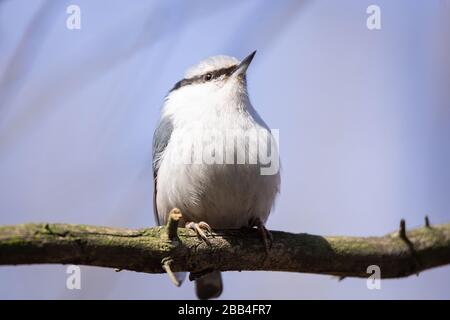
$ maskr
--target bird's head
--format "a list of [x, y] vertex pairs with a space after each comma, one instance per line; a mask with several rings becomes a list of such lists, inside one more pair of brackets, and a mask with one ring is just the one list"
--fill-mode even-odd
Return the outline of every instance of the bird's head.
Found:
[[256, 52], [256, 50], [241, 61], [233, 57], [223, 55], [210, 57], [200, 62], [196, 65], [188, 69], [183, 79], [177, 82], [168, 94], [166, 103], [175, 104], [179, 108], [187, 109], [196, 108], [211, 108], [218, 105], [233, 105], [240, 104], [242, 99], [248, 100], [247, 95], [246, 72]]

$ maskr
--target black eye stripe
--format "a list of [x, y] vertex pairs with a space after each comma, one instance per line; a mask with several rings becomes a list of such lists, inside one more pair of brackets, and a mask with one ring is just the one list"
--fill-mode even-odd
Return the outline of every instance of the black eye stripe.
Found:
[[212, 78], [214, 79], [219, 77], [223, 75], [228, 75], [230, 74], [236, 69], [237, 65], [233, 65], [233, 66], [226, 68], [224, 68], [210, 72], [212, 74]]
[[229, 67], [211, 71], [201, 75], [196, 76], [191, 78], [183, 79], [177, 82], [174, 86], [169, 92], [175, 91], [176, 90], [184, 86], [197, 83], [201, 83], [206, 81], [205, 76], [208, 73], [212, 75], [211, 80], [216, 79], [223, 75], [229, 75], [236, 69], [237, 65], [234, 65]]

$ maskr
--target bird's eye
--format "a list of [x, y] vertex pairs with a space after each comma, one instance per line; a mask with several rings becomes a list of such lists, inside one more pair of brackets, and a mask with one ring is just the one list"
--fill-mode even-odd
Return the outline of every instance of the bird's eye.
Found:
[[207, 73], [204, 77], [205, 80], [207, 81], [211, 80], [213, 76], [212, 75], [211, 73]]

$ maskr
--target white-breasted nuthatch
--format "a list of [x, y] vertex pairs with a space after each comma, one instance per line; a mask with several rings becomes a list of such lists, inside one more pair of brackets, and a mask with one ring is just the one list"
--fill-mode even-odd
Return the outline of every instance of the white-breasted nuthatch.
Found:
[[[187, 71], [184, 79], [176, 83], [167, 96], [162, 111], [161, 118], [154, 135], [153, 145], [154, 199], [154, 210], [157, 223], [161, 225], [166, 223], [169, 212], [175, 207], [180, 209], [183, 215], [182, 222], [189, 228], [194, 229], [201, 238], [208, 242], [205, 232], [214, 229], [232, 229], [244, 227], [257, 227], [261, 232], [266, 248], [270, 247], [271, 237], [264, 225], [268, 217], [279, 189], [280, 181], [278, 148], [271, 131], [254, 109], [247, 93], [246, 72], [256, 52], [255, 51], [240, 62], [235, 58], [227, 56], [215, 56], [204, 60]], [[197, 294], [199, 298], [205, 299], [219, 296], [222, 290], [221, 272], [215, 271], [196, 279]]]

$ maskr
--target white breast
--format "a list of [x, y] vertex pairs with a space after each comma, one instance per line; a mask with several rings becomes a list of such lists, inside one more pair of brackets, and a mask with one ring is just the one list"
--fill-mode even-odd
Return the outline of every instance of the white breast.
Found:
[[[259, 161], [255, 164], [213, 164], [197, 163], [185, 164], [173, 160], [181, 158], [180, 140], [184, 146], [192, 145], [208, 136], [220, 133], [227, 134], [233, 129], [241, 129], [243, 133], [252, 130], [267, 130], [264, 125], [257, 122], [251, 115], [244, 111], [228, 110], [222, 106], [219, 110], [213, 108], [208, 112], [196, 110], [192, 107], [182, 116], [174, 119], [174, 132], [164, 153], [158, 173], [157, 186], [157, 206], [160, 222], [165, 223], [168, 212], [175, 207], [181, 210], [186, 221], [205, 221], [213, 228], [239, 228], [248, 225], [249, 220], [254, 217], [258, 217], [264, 221], [267, 219], [278, 191], [280, 178], [279, 173], [272, 175], [261, 175], [260, 169], [261, 165]], [[235, 153], [235, 149], [225, 144], [224, 149], [224, 159], [228, 153]], [[258, 142], [251, 138], [248, 143], [248, 150], [259, 150], [252, 145]]]

